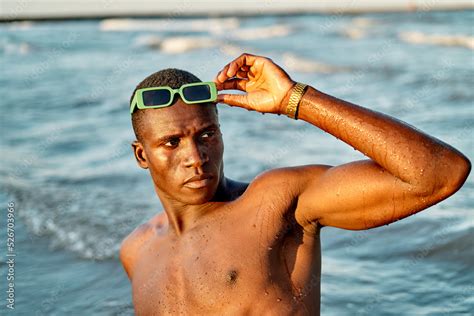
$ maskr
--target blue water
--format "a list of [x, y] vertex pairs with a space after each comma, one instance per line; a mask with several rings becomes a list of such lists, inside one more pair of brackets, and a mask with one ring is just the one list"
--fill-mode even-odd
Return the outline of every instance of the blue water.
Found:
[[[15, 315], [132, 315], [131, 288], [118, 260], [119, 242], [134, 228], [162, 209], [148, 174], [137, 167], [130, 148], [133, 137], [128, 110], [128, 100], [136, 84], [147, 75], [162, 68], [175, 67], [191, 71], [204, 80], [211, 80], [220, 68], [243, 51], [269, 56], [285, 68], [294, 79], [308, 83], [322, 91], [398, 118], [452, 145], [472, 159], [474, 155], [471, 137], [473, 122], [473, 11], [458, 12], [383, 14], [369, 14], [353, 16], [319, 15], [217, 19], [204, 22], [192, 19], [156, 20], [145, 26], [108, 21], [29, 22], [0, 24], [0, 83], [2, 152], [1, 177], [1, 263], [2, 267], [1, 314], [5, 314], [6, 247], [5, 236], [7, 202], [14, 201], [16, 225]], [[382, 228], [356, 232], [327, 228], [323, 230], [322, 315], [426, 315], [467, 314], [474, 309], [474, 265], [473, 180], [472, 175], [461, 190], [450, 198], [415, 216]], [[225, 148], [224, 162], [226, 175], [237, 180], [249, 181], [261, 171], [276, 167], [315, 163], [335, 165], [364, 158], [362, 154], [321, 130], [302, 121], [292, 121], [282, 116], [264, 115], [219, 105]]]

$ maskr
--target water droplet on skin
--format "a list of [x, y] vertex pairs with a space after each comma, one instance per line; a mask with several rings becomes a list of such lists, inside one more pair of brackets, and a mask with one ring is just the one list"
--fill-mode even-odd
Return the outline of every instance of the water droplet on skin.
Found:
[[269, 294], [268, 291], [265, 291], [265, 295], [268, 295]]
[[281, 302], [283, 300], [281, 298], [277, 298], [277, 302]]
[[272, 247], [268, 247], [268, 250], [272, 250]]

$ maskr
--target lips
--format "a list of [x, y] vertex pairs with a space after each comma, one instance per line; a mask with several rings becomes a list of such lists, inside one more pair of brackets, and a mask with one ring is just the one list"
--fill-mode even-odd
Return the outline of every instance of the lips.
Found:
[[196, 175], [190, 178], [185, 181], [184, 186], [188, 187], [189, 188], [201, 188], [206, 186], [210, 184], [211, 183], [212, 175], [208, 174], [199, 174], [201, 175]]

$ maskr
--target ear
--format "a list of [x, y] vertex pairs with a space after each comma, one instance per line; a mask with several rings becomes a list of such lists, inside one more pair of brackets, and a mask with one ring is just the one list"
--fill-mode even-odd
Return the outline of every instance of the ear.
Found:
[[135, 158], [137, 162], [138, 166], [144, 169], [148, 169], [148, 166], [146, 154], [144, 149], [142, 143], [136, 140], [132, 142], [131, 146], [134, 153]]

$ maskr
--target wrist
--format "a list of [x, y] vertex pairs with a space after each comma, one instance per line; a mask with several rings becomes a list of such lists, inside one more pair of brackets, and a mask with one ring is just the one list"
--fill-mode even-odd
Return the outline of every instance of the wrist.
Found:
[[288, 104], [293, 90], [297, 82], [293, 81], [292, 81], [284, 97], [281, 102], [280, 107], [278, 114], [282, 114], [286, 115], [286, 109]]

